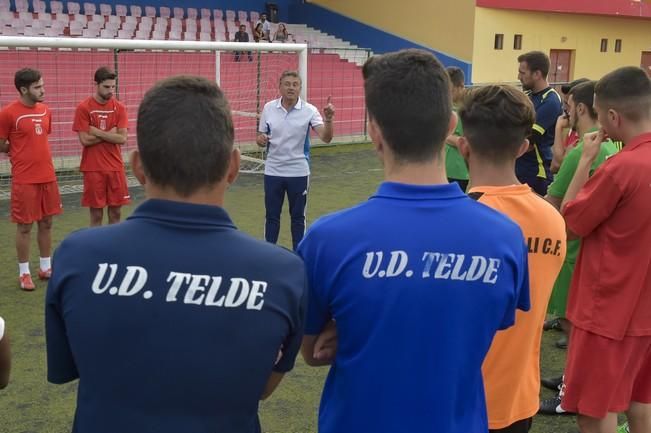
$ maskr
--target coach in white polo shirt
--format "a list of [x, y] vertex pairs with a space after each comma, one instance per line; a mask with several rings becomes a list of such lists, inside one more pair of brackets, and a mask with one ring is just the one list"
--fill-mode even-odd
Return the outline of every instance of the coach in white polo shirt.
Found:
[[332, 121], [336, 111], [329, 98], [323, 112], [325, 120], [320, 114], [317, 108], [299, 97], [301, 89], [301, 78], [296, 71], [286, 71], [281, 74], [279, 88], [281, 98], [268, 102], [261, 113], [257, 139], [257, 144], [261, 147], [267, 147], [267, 155], [264, 181], [266, 218], [265, 227], [265, 238], [268, 242], [277, 243], [280, 227], [280, 217], [286, 193], [289, 203], [293, 248], [296, 249], [305, 232], [305, 212], [309, 179], [310, 127], [314, 130], [323, 142], [329, 143], [333, 135]]

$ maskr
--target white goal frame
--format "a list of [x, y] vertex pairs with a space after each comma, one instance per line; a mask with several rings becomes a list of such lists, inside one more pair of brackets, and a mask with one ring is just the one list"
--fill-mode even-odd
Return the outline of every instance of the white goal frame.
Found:
[[[14, 36], [0, 36], [0, 49], [10, 48], [61, 49], [81, 49], [132, 50], [193, 52], [194, 51], [211, 51], [215, 53], [216, 71], [215, 81], [219, 85], [221, 84], [220, 69], [220, 51], [232, 52], [237, 51], [245, 52], [250, 51], [257, 52], [292, 52], [298, 55], [298, 72], [302, 81], [301, 98], [307, 101], [308, 77], [308, 44], [288, 43], [276, 43], [197, 41], [185, 41], [130, 39], [98, 39], [67, 37], [36, 37]], [[250, 163], [251, 169], [242, 169], [242, 173], [259, 173], [263, 171], [265, 160], [242, 154], [242, 159]]]

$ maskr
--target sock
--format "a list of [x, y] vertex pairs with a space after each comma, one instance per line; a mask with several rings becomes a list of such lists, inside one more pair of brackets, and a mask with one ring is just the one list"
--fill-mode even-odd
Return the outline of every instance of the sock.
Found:
[[51, 267], [51, 258], [49, 257], [40, 257], [40, 270], [42, 271], [46, 271], [50, 269]]
[[19, 276], [21, 276], [24, 274], [30, 274], [29, 263], [30, 262], [27, 262], [23, 263], [19, 263]]

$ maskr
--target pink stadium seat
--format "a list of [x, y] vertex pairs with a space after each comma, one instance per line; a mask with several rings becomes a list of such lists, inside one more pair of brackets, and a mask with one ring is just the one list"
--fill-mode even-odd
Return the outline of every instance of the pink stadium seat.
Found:
[[183, 35], [183, 40], [188, 41], [196, 41], [196, 32], [184, 32]]
[[238, 11], [238, 15], [237, 15], [239, 23], [240, 22], [246, 22], [247, 20], [247, 12], [243, 11]]
[[162, 6], [159, 8], [160, 14], [160, 16], [164, 18], [170, 18], [171, 14], [171, 11], [169, 7]]
[[226, 20], [229, 21], [235, 21], [236, 16], [235, 11], [231, 10], [226, 10]]
[[52, 27], [53, 28], [46, 28], [45, 31], [45, 36], [48, 37], [58, 37], [63, 35], [63, 29], [60, 29]]
[[151, 39], [158, 40], [165, 40], [166, 38], [166, 34], [165, 32], [155, 31], [152, 34]]
[[98, 35], [99, 37], [99, 30], [95, 29], [83, 29], [82, 32], [82, 37], [85, 38], [96, 38]]
[[122, 23], [121, 28], [123, 30], [131, 31], [132, 35], [135, 30], [136, 30], [137, 26], [137, 23], [133, 22], [128, 22], [126, 21]]
[[118, 36], [116, 36], [120, 39], [130, 39], [132, 38], [134, 34], [133, 30], [132, 30], [123, 29], [118, 31]]
[[200, 11], [202, 20], [203, 19], [211, 19], [211, 13], [210, 9], [204, 8], [203, 7]]
[[223, 22], [223, 11], [220, 9], [214, 9], [213, 11], [213, 15], [215, 20], [222, 20]]
[[33, 20], [33, 16], [31, 12], [21, 11], [19, 12], [18, 13], [18, 18], [22, 20], [27, 22], [31, 22]]
[[210, 19], [205, 19], [205, 18], [200, 20], [200, 31], [203, 33], [212, 33], [213, 29], [213, 27]]
[[111, 4], [107, 4], [103, 3], [101, 4], [100, 5], [100, 14], [104, 16], [111, 16], [112, 14], [112, 6]]
[[176, 30], [170, 31], [168, 39], [171, 40], [181, 40], [181, 32]]
[[141, 7], [136, 5], [132, 5], [131, 7], [130, 5], [130, 15], [134, 17], [141, 17], [142, 15], [142, 9]]
[[249, 15], [251, 19], [251, 22], [256, 23], [259, 19], [259, 13], [256, 11], [250, 11]]
[[111, 29], [102, 29], [100, 33], [100, 37], [106, 39], [114, 39], [117, 34], [117, 30]]
[[108, 18], [108, 22], [111, 23], [115, 23], [119, 25], [122, 21], [121, 17], [116, 15], [109, 15]]
[[128, 10], [126, 5], [123, 5], [119, 4], [115, 6], [116, 14], [117, 16], [122, 17], [127, 16]]
[[185, 18], [185, 9], [180, 7], [174, 7], [173, 10], [173, 17], [176, 18], [181, 19]]
[[95, 30], [98, 33], [104, 27], [104, 23], [103, 22], [93, 21], [89, 21], [86, 26], [87, 29]]
[[150, 17], [156, 17], [156, 8], [152, 6], [145, 6], [145, 16]]
[[101, 23], [103, 24], [105, 21], [105, 17], [101, 15], [87, 15], [88, 21], [91, 22], [91, 21]]
[[67, 26], [67, 24], [70, 20], [69, 15], [62, 13], [57, 13], [56, 16], [55, 20], [64, 24]]
[[187, 18], [194, 20], [196, 20], [198, 17], [198, 12], [196, 8], [188, 8], [187, 11]]
[[135, 35], [135, 39], [149, 39], [150, 37], [150, 31], [148, 30], [138, 30]]
[[76, 2], [67, 2], [67, 8], [68, 14], [79, 14], [81, 10], [80, 8], [80, 4]]
[[17, 30], [15, 28], [11, 27], [0, 27], [0, 34], [4, 36], [17, 36], [18, 34]]
[[78, 14], [74, 14], [73, 16], [72, 14], [73, 21], [80, 23], [83, 25], [84, 25], [87, 23], [87, 19], [86, 15]]
[[71, 21], [69, 27], [70, 35], [73, 36], [78, 36], [82, 34], [84, 28], [84, 24], [78, 21]]
[[13, 21], [15, 17], [13, 12], [9, 11], [0, 10], [0, 19], [7, 22], [9, 24]]
[[204, 32], [200, 33], [200, 41], [212, 41], [212, 37], [210, 33], [202, 33]]
[[[9, 12], [10, 10], [10, 4], [9, 0], [0, 0], [0, 12]], [[1, 31], [1, 26], [0, 29]]]
[[63, 13], [63, 2], [54, 0], [50, 2], [50, 9], [51, 13], [56, 14], [58, 15]]
[[29, 9], [29, 5], [27, 0], [15, 0], [15, 8], [16, 12], [27, 12]]
[[46, 11], [46, 5], [44, 1], [38, 0], [33, 0], [32, 4], [33, 10], [33, 12], [40, 14], [44, 14]]
[[195, 20], [187, 20], [186, 19], [185, 24], [186, 31], [191, 32], [197, 32], [197, 21]]
[[87, 15], [95, 15], [96, 11], [96, 5], [93, 3], [86, 2], [83, 4], [84, 14]]

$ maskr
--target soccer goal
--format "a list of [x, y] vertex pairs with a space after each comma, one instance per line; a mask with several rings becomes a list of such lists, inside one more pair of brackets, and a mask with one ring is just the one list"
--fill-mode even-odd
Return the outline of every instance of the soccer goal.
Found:
[[[22, 37], [0, 37], [0, 105], [4, 106], [19, 97], [12, 81], [15, 71], [27, 66], [42, 71], [45, 87], [45, 103], [50, 107], [53, 118], [53, 130], [50, 136], [50, 144], [61, 191], [65, 193], [79, 192], [81, 188], [79, 165], [82, 148], [75, 133], [71, 129], [76, 105], [95, 92], [93, 74], [99, 66], [109, 66], [118, 73], [116, 96], [127, 106], [129, 121], [129, 138], [123, 149], [124, 160], [128, 163], [128, 155], [136, 146], [136, 123], [138, 106], [144, 94], [155, 82], [166, 77], [181, 74], [199, 75], [216, 81], [227, 96], [233, 115], [235, 130], [235, 144], [243, 151], [242, 173], [261, 173], [264, 169], [264, 156], [255, 144], [258, 116], [264, 104], [278, 96], [278, 80], [283, 70], [298, 70], [303, 82], [301, 97], [306, 99], [308, 86], [308, 52], [306, 44], [209, 42], [145, 40]], [[9, 198], [10, 166], [5, 154], [0, 159], [0, 199]], [[130, 184], [134, 185], [138, 182], [129, 175]]]

